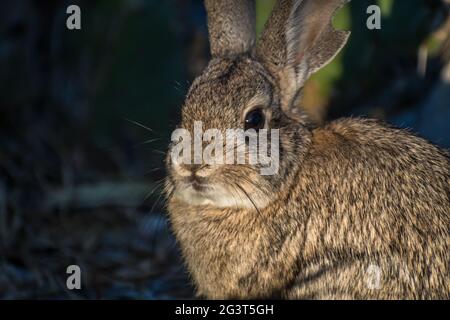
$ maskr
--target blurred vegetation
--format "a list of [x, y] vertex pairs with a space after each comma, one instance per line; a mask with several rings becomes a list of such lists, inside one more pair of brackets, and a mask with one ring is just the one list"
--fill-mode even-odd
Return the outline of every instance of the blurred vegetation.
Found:
[[[99, 0], [95, 1], [9, 0], [0, 2], [0, 209], [0, 298], [162, 298], [193, 297], [193, 292], [166, 223], [160, 185], [164, 176], [164, 155], [170, 135], [180, 116], [180, 107], [191, 82], [201, 71], [209, 59], [205, 11], [201, 0]], [[450, 106], [449, 87], [450, 77], [449, 2], [444, 0], [355, 0], [340, 11], [334, 21], [336, 27], [353, 31], [349, 44], [331, 64], [316, 74], [306, 85], [303, 106], [318, 123], [341, 116], [366, 115], [383, 119], [400, 126], [409, 127], [443, 146], [450, 147]], [[65, 267], [74, 263], [80, 265], [86, 274], [81, 292], [68, 292], [65, 288]], [[82, 31], [70, 31], [65, 28], [66, 7], [75, 3], [82, 8]], [[369, 31], [366, 27], [366, 7], [378, 3], [382, 9], [382, 30]], [[257, 29], [260, 34], [275, 0], [257, 0]]]

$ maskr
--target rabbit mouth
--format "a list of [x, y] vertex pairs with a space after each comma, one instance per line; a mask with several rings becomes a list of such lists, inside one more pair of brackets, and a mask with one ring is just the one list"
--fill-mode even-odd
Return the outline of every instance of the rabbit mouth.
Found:
[[201, 193], [207, 193], [207, 192], [212, 190], [213, 189], [212, 185], [208, 182], [206, 178], [200, 177], [196, 174], [192, 174], [188, 177], [186, 177], [184, 182], [185, 186], [192, 189], [196, 192]]
[[230, 191], [228, 186], [218, 183], [209, 183], [202, 181], [197, 181], [194, 179], [189, 179], [184, 181], [176, 187], [176, 191], [174, 194], [175, 198], [187, 204], [198, 206], [210, 206], [218, 208], [231, 208], [254, 209], [256, 204], [259, 208], [263, 208], [266, 204], [264, 200], [260, 197], [251, 196], [252, 200], [244, 194], [240, 194], [238, 190]]
[[185, 182], [177, 188], [178, 190], [175, 195], [176, 197], [184, 202], [189, 203], [195, 205], [214, 205], [215, 201], [216, 193], [213, 186], [209, 184], [201, 182], [194, 180], [185, 181]]
[[199, 182], [195, 180], [190, 183], [190, 187], [197, 192], [201, 193], [205, 192], [209, 189], [211, 189], [211, 188], [208, 184]]

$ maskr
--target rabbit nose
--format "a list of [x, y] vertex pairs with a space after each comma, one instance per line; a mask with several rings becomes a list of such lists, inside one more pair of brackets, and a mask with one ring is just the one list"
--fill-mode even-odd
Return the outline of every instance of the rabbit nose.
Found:
[[202, 165], [198, 164], [184, 164], [181, 166], [183, 166], [185, 170], [189, 171], [193, 174], [191, 175], [195, 175], [196, 172], [200, 169]]

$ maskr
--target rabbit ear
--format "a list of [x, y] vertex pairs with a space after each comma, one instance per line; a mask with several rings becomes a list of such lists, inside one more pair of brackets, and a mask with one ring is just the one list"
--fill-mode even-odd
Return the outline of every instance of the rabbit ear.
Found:
[[346, 43], [351, 32], [335, 30], [332, 24], [332, 20], [337, 10], [350, 0], [279, 0], [276, 5], [265, 27], [257, 48], [257, 56], [263, 61], [279, 82], [281, 93], [281, 106], [285, 113], [295, 116], [299, 111], [295, 103], [297, 97], [306, 80], [315, 72], [327, 65], [339, 52]]
[[255, 27], [255, 5], [254, 0], [205, 0], [205, 4], [208, 17], [208, 24], [211, 53], [213, 57], [219, 57], [235, 55], [249, 51], [254, 47], [256, 34]]

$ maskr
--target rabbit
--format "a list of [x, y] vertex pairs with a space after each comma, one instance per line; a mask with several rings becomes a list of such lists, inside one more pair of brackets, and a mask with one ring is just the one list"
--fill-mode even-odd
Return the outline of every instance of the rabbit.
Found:
[[[204, 128], [266, 128], [279, 130], [279, 169], [274, 175], [261, 175], [257, 166], [248, 164], [181, 164], [168, 155], [166, 162], [168, 173], [165, 183], [168, 217], [198, 296], [211, 299], [450, 299], [450, 162], [448, 152], [407, 131], [390, 126], [380, 121], [362, 118], [339, 119], [322, 125], [314, 125], [300, 107], [302, 87], [307, 79], [330, 62], [346, 44], [351, 33], [334, 29], [332, 20], [337, 10], [349, 1], [343, 0], [278, 0], [257, 43], [255, 33], [255, 2], [247, 0], [205, 0], [212, 59], [205, 70], [191, 85], [182, 108], [180, 128], [192, 132], [195, 121], [202, 121]], [[171, 142], [168, 151], [172, 150], [177, 143]]]

